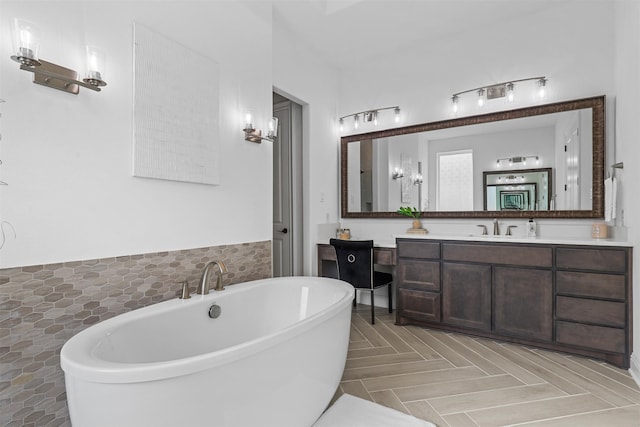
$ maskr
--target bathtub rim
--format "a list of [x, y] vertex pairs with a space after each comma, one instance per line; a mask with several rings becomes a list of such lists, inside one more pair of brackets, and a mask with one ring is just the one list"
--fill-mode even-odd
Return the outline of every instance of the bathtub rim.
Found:
[[270, 282], [280, 281], [289, 282], [305, 282], [319, 286], [331, 286], [345, 291], [344, 295], [337, 301], [318, 312], [304, 319], [274, 332], [255, 339], [212, 352], [166, 361], [138, 363], [113, 362], [95, 357], [93, 350], [106, 331], [119, 328], [149, 312], [154, 315], [179, 309], [190, 303], [198, 303], [204, 307], [225, 294], [214, 291], [207, 295], [194, 297], [195, 301], [176, 298], [147, 306], [121, 314], [90, 326], [71, 337], [63, 346], [60, 355], [60, 365], [67, 377], [90, 382], [120, 384], [142, 382], [166, 379], [192, 374], [226, 364], [252, 355], [294, 338], [320, 324], [324, 319], [334, 317], [352, 303], [355, 290], [349, 283], [335, 279], [310, 276], [295, 276], [289, 277], [260, 279], [228, 286], [224, 292], [229, 295], [234, 293], [245, 292], [257, 286], [268, 286]]

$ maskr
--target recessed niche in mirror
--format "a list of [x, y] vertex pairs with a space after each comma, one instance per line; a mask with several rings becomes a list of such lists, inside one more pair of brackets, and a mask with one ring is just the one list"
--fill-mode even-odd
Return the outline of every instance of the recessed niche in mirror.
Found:
[[[396, 210], [401, 206], [419, 207], [425, 217], [510, 217], [599, 218], [603, 217], [604, 141], [604, 96], [410, 126], [396, 129], [342, 137], [341, 143], [341, 162], [342, 216], [356, 218], [397, 217]], [[485, 178], [511, 175], [521, 176], [533, 169], [547, 172], [546, 184], [531, 177], [524, 189], [507, 190], [496, 183], [486, 183]], [[490, 203], [488, 193], [494, 194]]]

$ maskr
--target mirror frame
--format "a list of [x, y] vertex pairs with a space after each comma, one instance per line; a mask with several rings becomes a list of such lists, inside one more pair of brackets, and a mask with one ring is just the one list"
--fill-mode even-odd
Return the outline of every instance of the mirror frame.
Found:
[[519, 211], [448, 211], [444, 212], [432, 211], [423, 211], [421, 217], [426, 218], [562, 218], [570, 219], [583, 218], [604, 218], [605, 105], [605, 96], [594, 97], [540, 105], [511, 110], [444, 120], [360, 134], [349, 135], [341, 137], [340, 161], [341, 197], [341, 218], [399, 218], [403, 216], [395, 212], [347, 212], [348, 200], [347, 147], [348, 143], [368, 139], [374, 139], [421, 132], [500, 121], [588, 108], [592, 109], [592, 135], [593, 141], [592, 170], [592, 210]]

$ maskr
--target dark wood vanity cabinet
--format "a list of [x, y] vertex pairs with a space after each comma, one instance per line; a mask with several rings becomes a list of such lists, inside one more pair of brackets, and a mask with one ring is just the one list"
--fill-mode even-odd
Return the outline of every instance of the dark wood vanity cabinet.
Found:
[[487, 265], [443, 262], [442, 267], [443, 271], [442, 288], [442, 322], [446, 324], [455, 325], [473, 329], [491, 331], [491, 267]]
[[398, 287], [397, 324], [414, 324], [509, 341], [603, 359], [621, 367], [628, 368], [631, 351], [631, 248], [495, 242], [475, 242], [443, 240], [397, 239], [397, 265], [396, 274]]

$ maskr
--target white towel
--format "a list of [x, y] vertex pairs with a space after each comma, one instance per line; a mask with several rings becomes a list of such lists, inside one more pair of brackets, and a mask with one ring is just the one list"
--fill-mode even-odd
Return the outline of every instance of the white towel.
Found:
[[436, 427], [435, 424], [425, 421], [384, 406], [347, 394], [343, 394], [316, 422], [312, 427], [425, 427]]
[[609, 177], [604, 180], [604, 192], [605, 200], [604, 213], [604, 217], [605, 221], [611, 221], [612, 217], [613, 197], [613, 179]]
[[616, 218], [617, 204], [617, 178], [613, 176], [612, 180], [611, 199], [611, 218], [612, 220]]

